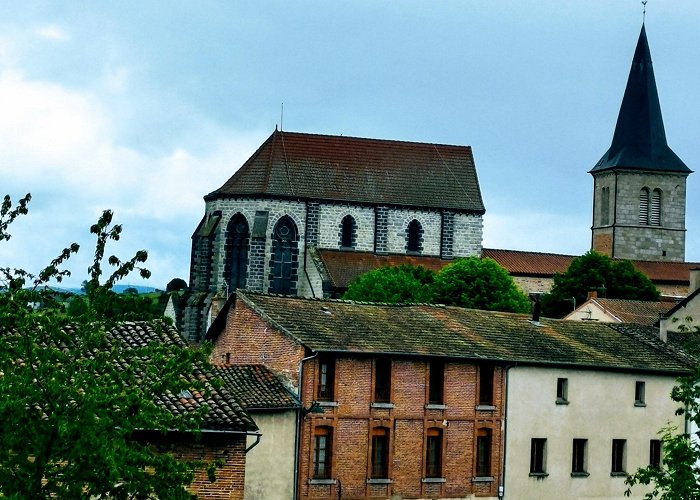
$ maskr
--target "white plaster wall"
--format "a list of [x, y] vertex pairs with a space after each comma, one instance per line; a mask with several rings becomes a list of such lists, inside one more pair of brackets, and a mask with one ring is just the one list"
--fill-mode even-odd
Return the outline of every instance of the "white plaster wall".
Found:
[[388, 212], [387, 233], [387, 249], [389, 253], [406, 254], [407, 236], [406, 230], [410, 222], [414, 219], [419, 221], [423, 230], [422, 255], [440, 256], [441, 216], [439, 212], [423, 210], [415, 210], [390, 208]]
[[619, 323], [620, 321], [615, 317], [607, 312], [594, 302], [590, 302], [583, 304], [576, 310], [565, 316], [563, 319], [568, 320], [575, 320], [582, 321], [593, 320], [601, 322], [614, 322]]
[[[679, 325], [684, 325], [691, 329], [695, 326], [700, 326], [700, 295], [696, 295], [686, 304], [669, 317], [668, 324], [669, 331], [679, 331], [678, 329]], [[690, 317], [694, 320], [690, 323], [686, 322], [687, 317]]]
[[355, 251], [374, 251], [375, 216], [374, 208], [358, 206], [346, 204], [328, 204], [324, 203], [319, 205], [319, 248], [336, 249], [340, 248], [339, 228], [342, 220], [346, 215], [350, 215], [355, 219], [356, 227], [356, 242]]
[[[674, 415], [677, 404], [669, 399], [675, 377], [643, 374], [635, 374], [551, 368], [513, 367], [508, 372], [505, 498], [510, 500], [537, 499], [574, 499], [592, 498], [601, 499], [624, 498], [624, 477], [610, 477], [612, 439], [626, 439], [626, 472], [633, 472], [638, 468], [648, 465], [650, 439], [659, 439], [658, 432], [670, 422], [683, 429], [683, 418]], [[539, 478], [529, 476], [531, 438], [547, 438], [546, 469], [549, 477]], [[571, 477], [572, 443], [574, 438], [588, 439], [587, 458], [589, 477]], [[556, 405], [557, 380], [568, 377], [568, 405]], [[635, 381], [645, 381], [645, 407], [636, 407], [634, 403]], [[632, 491], [632, 498], [642, 498], [647, 489], [636, 485]]]
[[[245, 500], [286, 500], [293, 497], [294, 485], [294, 471], [296, 411], [269, 412], [265, 413], [250, 411], [251, 415], [258, 426], [262, 435], [260, 443], [249, 451], [246, 456], [244, 496]], [[255, 442], [255, 438], [248, 436], [248, 446]]]

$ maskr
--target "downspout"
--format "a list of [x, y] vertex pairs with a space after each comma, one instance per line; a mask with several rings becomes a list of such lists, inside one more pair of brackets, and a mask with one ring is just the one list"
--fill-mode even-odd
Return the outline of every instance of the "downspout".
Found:
[[508, 399], [509, 377], [509, 370], [516, 365], [507, 365], [505, 368], [505, 391], [504, 389], [505, 396], [503, 401], [504, 411], [504, 415], [502, 424], [503, 428], [502, 451], [502, 460], [500, 484], [498, 488], [498, 499], [503, 500], [505, 496], [506, 465], [506, 454], [507, 432], [508, 410]]
[[246, 454], [256, 446], [259, 444], [262, 436], [260, 433], [256, 433], [258, 434], [251, 434], [256, 436], [256, 441], [245, 449], [245, 454]]
[[305, 203], [305, 235], [304, 268], [304, 272], [311, 291], [312, 297], [316, 298], [316, 297], [307, 269], [308, 244], [308, 216], [309, 212], [308, 205], [308, 200]]
[[299, 407], [297, 409], [297, 420], [295, 440], [294, 474], [294, 484], [293, 499], [296, 500], [298, 498], [299, 474], [300, 439], [301, 431], [301, 418], [304, 405], [302, 398], [302, 380], [303, 366], [305, 361], [308, 361], [318, 356], [318, 351], [312, 355], [301, 359], [298, 364], [298, 396], [300, 403]]

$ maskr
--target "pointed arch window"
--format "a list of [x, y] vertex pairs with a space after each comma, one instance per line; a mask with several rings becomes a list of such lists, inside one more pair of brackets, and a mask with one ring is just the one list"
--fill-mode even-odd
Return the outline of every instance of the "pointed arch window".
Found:
[[639, 207], [639, 224], [644, 225], [649, 225], [649, 205], [650, 193], [649, 188], [645, 187], [640, 190]]
[[270, 283], [269, 292], [278, 294], [295, 295], [298, 276], [298, 245], [299, 235], [295, 222], [288, 216], [284, 216], [276, 223], [273, 234], [270, 268]]
[[603, 187], [601, 190], [601, 225], [608, 225], [610, 222], [610, 187]]
[[406, 230], [407, 236], [406, 234], [407, 239], [406, 250], [409, 252], [422, 252], [422, 242], [423, 230], [422, 226], [418, 220], [414, 219], [410, 221]]
[[248, 258], [250, 234], [248, 222], [242, 214], [238, 213], [229, 221], [227, 226], [225, 247], [226, 245], [226, 259], [225, 276], [228, 286], [229, 292], [239, 288], [243, 289], [246, 285], [246, 281]]
[[651, 196], [650, 208], [649, 223], [650, 225], [659, 226], [661, 225], [661, 190], [657, 188], [652, 191]]
[[348, 214], [342, 220], [340, 226], [340, 247], [345, 248], [354, 248], [356, 244], [356, 224], [355, 220], [352, 216]]

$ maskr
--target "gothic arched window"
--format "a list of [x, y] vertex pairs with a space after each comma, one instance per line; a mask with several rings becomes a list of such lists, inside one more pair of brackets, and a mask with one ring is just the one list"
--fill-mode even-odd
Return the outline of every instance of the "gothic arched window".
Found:
[[639, 224], [645, 225], [649, 225], [649, 190], [646, 186], [640, 190], [639, 213]]
[[649, 220], [649, 224], [657, 226], [661, 226], [661, 190], [657, 188], [653, 190], [651, 194], [650, 213]]
[[274, 293], [290, 295], [296, 295], [298, 260], [298, 243], [299, 237], [297, 228], [293, 220], [289, 216], [284, 216], [277, 223], [274, 229], [273, 234], [270, 267], [270, 283], [269, 292]]
[[346, 215], [342, 220], [340, 226], [340, 246], [344, 248], [354, 248], [356, 241], [356, 224], [354, 218], [350, 215]]
[[249, 243], [250, 234], [248, 222], [242, 214], [238, 213], [229, 222], [227, 226], [225, 245], [226, 256], [225, 278], [230, 291], [240, 288], [245, 288], [246, 283]]
[[421, 252], [422, 248], [422, 240], [423, 230], [421, 225], [418, 220], [414, 219], [408, 225], [406, 230], [407, 236], [407, 241], [406, 250], [409, 252]]

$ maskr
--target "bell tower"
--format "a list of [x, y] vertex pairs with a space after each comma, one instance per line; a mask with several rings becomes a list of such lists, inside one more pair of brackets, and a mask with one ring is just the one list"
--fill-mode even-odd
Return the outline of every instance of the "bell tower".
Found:
[[670, 148], [667, 143], [645, 27], [642, 25], [619, 114], [611, 146], [590, 172], [593, 177], [594, 189], [592, 233], [592, 249], [615, 258], [662, 261], [685, 261], [685, 236], [686, 180], [691, 171]]

